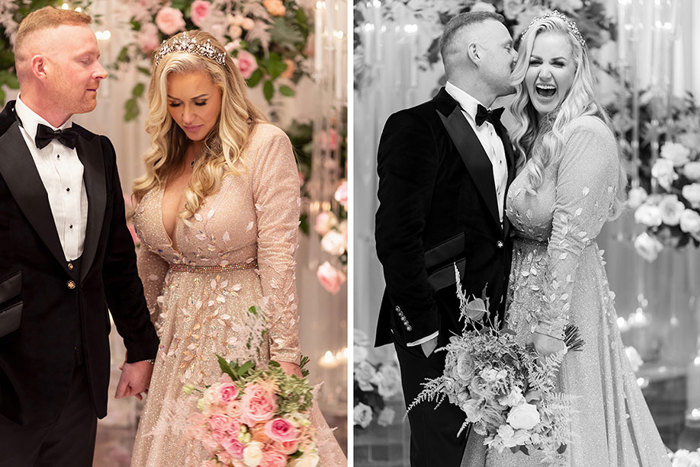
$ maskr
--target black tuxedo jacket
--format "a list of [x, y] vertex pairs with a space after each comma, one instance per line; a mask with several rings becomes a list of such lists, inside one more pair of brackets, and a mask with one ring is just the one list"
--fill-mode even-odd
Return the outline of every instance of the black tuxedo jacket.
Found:
[[[475, 133], [462, 113], [459, 105], [443, 88], [431, 101], [391, 115], [385, 125], [378, 148], [379, 206], [376, 216], [376, 246], [379, 259], [383, 266], [386, 287], [380, 310], [375, 345], [380, 346], [395, 341], [406, 345], [439, 331], [444, 343], [451, 332], [461, 333], [462, 328], [455, 285], [454, 262], [458, 265], [465, 293], [481, 297], [485, 287], [491, 306], [490, 311], [502, 316], [511, 258], [510, 227], [505, 215], [503, 228], [500, 224], [491, 163]], [[508, 185], [515, 175], [515, 153], [504, 127], [498, 132], [504, 146], [508, 165]]]
[[16, 329], [0, 337], [0, 416], [22, 425], [49, 423], [57, 418], [68, 395], [74, 368], [79, 360], [84, 363], [88, 377], [90, 393], [97, 416], [101, 418], [106, 414], [110, 361], [108, 336], [110, 329], [108, 306], [127, 349], [128, 363], [155, 358], [159, 341], [150, 320], [136, 266], [134, 246], [125, 223], [124, 201], [117, 171], [115, 152], [109, 140], [76, 126], [79, 136], [76, 149], [84, 168], [84, 180], [88, 201], [88, 218], [80, 271], [66, 262], [50, 208], [48, 196], [24, 139], [11, 100], [0, 115], [0, 317], [9, 310], [19, 317]]

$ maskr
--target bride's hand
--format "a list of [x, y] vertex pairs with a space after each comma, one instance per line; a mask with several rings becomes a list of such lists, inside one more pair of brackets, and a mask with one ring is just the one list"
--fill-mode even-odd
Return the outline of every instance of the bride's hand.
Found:
[[566, 347], [563, 340], [557, 339], [544, 334], [538, 333], [537, 332], [532, 335], [534, 347], [538, 354], [545, 356], [554, 353], [562, 351], [566, 349]]
[[285, 362], [279, 362], [279, 364], [283, 371], [288, 375], [295, 375], [299, 377], [299, 378], [303, 378], [303, 376], [300, 368], [299, 365], [293, 363]]

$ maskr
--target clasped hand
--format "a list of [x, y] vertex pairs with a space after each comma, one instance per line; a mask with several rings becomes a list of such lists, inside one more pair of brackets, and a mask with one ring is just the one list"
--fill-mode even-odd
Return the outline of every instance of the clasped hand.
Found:
[[142, 393], [147, 394], [149, 387], [154, 365], [148, 361], [145, 360], [132, 363], [124, 363], [120, 368], [122, 371], [115, 395], [117, 399], [134, 395], [139, 400], [143, 399]]
[[532, 342], [538, 354], [544, 356], [566, 350], [566, 346], [564, 341], [547, 335], [536, 332], [532, 334]]

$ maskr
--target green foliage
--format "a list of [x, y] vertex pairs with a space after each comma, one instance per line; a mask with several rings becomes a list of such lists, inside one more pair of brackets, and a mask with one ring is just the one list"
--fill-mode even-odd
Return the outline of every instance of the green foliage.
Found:
[[295, 95], [295, 91], [290, 87], [286, 85], [281, 85], [279, 88], [279, 92], [284, 96], [291, 97]]
[[271, 80], [265, 80], [265, 81], [263, 85], [263, 94], [266, 100], [269, 102], [271, 101], [274, 95], [274, 88], [273, 84]]

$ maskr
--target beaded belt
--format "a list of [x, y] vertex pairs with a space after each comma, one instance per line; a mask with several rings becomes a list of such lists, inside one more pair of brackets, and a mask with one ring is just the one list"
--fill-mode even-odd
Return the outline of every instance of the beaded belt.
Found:
[[182, 264], [170, 264], [170, 270], [176, 272], [204, 273], [221, 272], [239, 270], [254, 269], [258, 267], [258, 262], [255, 260], [251, 262], [242, 262], [229, 264], [221, 266], [220, 265], [212, 266], [201, 266]]
[[548, 244], [548, 240], [542, 241], [531, 238], [527, 238], [519, 236], [515, 236], [513, 240], [522, 243], [537, 246], [545, 246], [545, 248]]

